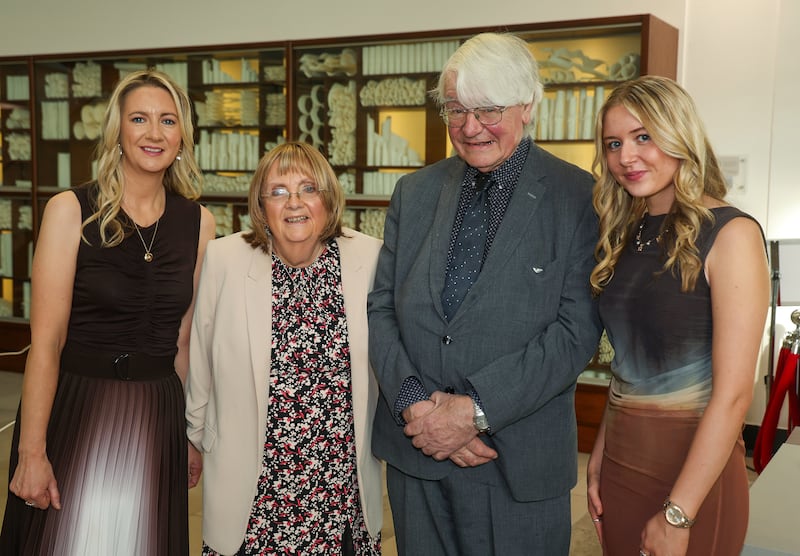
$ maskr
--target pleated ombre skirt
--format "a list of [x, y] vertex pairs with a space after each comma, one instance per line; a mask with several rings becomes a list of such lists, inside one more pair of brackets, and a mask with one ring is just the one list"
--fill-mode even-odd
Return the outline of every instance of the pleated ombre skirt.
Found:
[[[606, 418], [605, 452], [602, 464], [600, 492], [604, 512], [603, 519], [604, 555], [636, 555], [639, 551], [641, 534], [647, 521], [660, 511], [684, 463], [701, 416], [697, 411], [623, 407], [611, 401]], [[742, 550], [748, 522], [749, 498], [744, 445], [741, 436], [733, 449], [726, 466], [705, 499], [690, 533], [689, 556], [738, 556]]]
[[[158, 378], [136, 379], [99, 378], [62, 371], [48, 429], [47, 449], [60, 492], [62, 510], [28, 508], [21, 499], [9, 493], [0, 542], [0, 555], [106, 556], [182, 556], [188, 554], [187, 447], [185, 429], [183, 388], [174, 370]], [[18, 462], [19, 419], [18, 414], [10, 461], [10, 478]]]

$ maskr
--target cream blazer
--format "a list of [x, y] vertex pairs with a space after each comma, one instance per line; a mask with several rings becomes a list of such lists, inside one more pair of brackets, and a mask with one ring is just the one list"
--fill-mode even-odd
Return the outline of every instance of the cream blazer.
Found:
[[[190, 366], [186, 386], [186, 414], [188, 438], [203, 454], [203, 540], [221, 554], [234, 554], [243, 542], [261, 468], [267, 416], [271, 326], [271, 258], [259, 249], [253, 249], [238, 233], [209, 242], [203, 264], [194, 313], [190, 346]], [[380, 532], [382, 524], [382, 497], [381, 468], [371, 449], [372, 423], [378, 396], [377, 382], [368, 361], [367, 296], [372, 287], [381, 241], [345, 228], [345, 237], [336, 238], [340, 250], [343, 292], [350, 344], [357, 475], [366, 526], [372, 537]]]

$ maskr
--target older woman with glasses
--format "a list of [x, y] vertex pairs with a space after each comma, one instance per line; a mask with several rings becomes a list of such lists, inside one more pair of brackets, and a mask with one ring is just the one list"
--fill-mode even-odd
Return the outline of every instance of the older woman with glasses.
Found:
[[381, 469], [371, 450], [372, 420], [378, 396], [377, 385], [368, 364], [366, 302], [382, 242], [341, 226], [345, 195], [328, 162], [315, 148], [303, 143], [286, 143], [270, 151], [259, 163], [249, 191], [250, 231], [211, 241], [202, 270], [191, 340], [189, 376], [187, 386], [187, 418], [189, 439], [200, 453], [191, 454], [195, 469], [204, 468], [203, 554], [379, 554], [382, 513]]

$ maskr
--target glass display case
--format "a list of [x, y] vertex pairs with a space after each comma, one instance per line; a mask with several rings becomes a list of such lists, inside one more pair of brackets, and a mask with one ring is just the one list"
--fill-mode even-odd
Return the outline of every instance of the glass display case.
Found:
[[0, 62], [0, 163], [0, 318], [15, 317], [28, 319], [30, 300], [30, 263], [32, 255], [34, 225], [31, 200], [33, 179], [33, 161], [34, 145], [31, 130], [30, 66], [26, 60]]
[[[94, 178], [93, 156], [104, 110], [114, 84], [127, 72], [152, 66], [169, 74], [188, 91], [196, 111], [196, 156], [205, 177], [201, 201], [216, 215], [218, 236], [248, 228], [246, 191], [259, 158], [279, 142], [298, 139], [314, 144], [327, 156], [347, 193], [346, 225], [382, 238], [385, 209], [399, 177], [448, 156], [452, 148], [430, 93], [447, 58], [466, 38], [489, 29], [473, 28], [377, 36], [349, 37], [239, 45], [63, 55], [45, 55], [0, 60], [0, 282], [0, 337], [11, 338], [6, 332], [9, 323], [18, 318], [27, 332], [30, 290], [30, 262], [41, 213], [51, 195]], [[593, 120], [599, 105], [615, 84], [642, 74], [676, 75], [678, 30], [649, 14], [608, 18], [509, 25], [501, 29], [525, 38], [540, 66], [546, 95], [538, 110], [534, 140], [558, 156], [589, 170], [593, 155]], [[585, 377], [590, 383], [608, 381], [603, 369], [591, 364]]]

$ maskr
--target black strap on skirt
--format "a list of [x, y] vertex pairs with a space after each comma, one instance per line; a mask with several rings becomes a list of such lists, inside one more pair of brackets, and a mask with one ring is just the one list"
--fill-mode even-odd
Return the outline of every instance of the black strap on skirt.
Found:
[[141, 353], [127, 353], [85, 352], [68, 345], [62, 350], [61, 361], [61, 371], [88, 377], [114, 379], [128, 381], [140, 381], [153, 380], [167, 377], [174, 373], [174, 356], [153, 356]]

